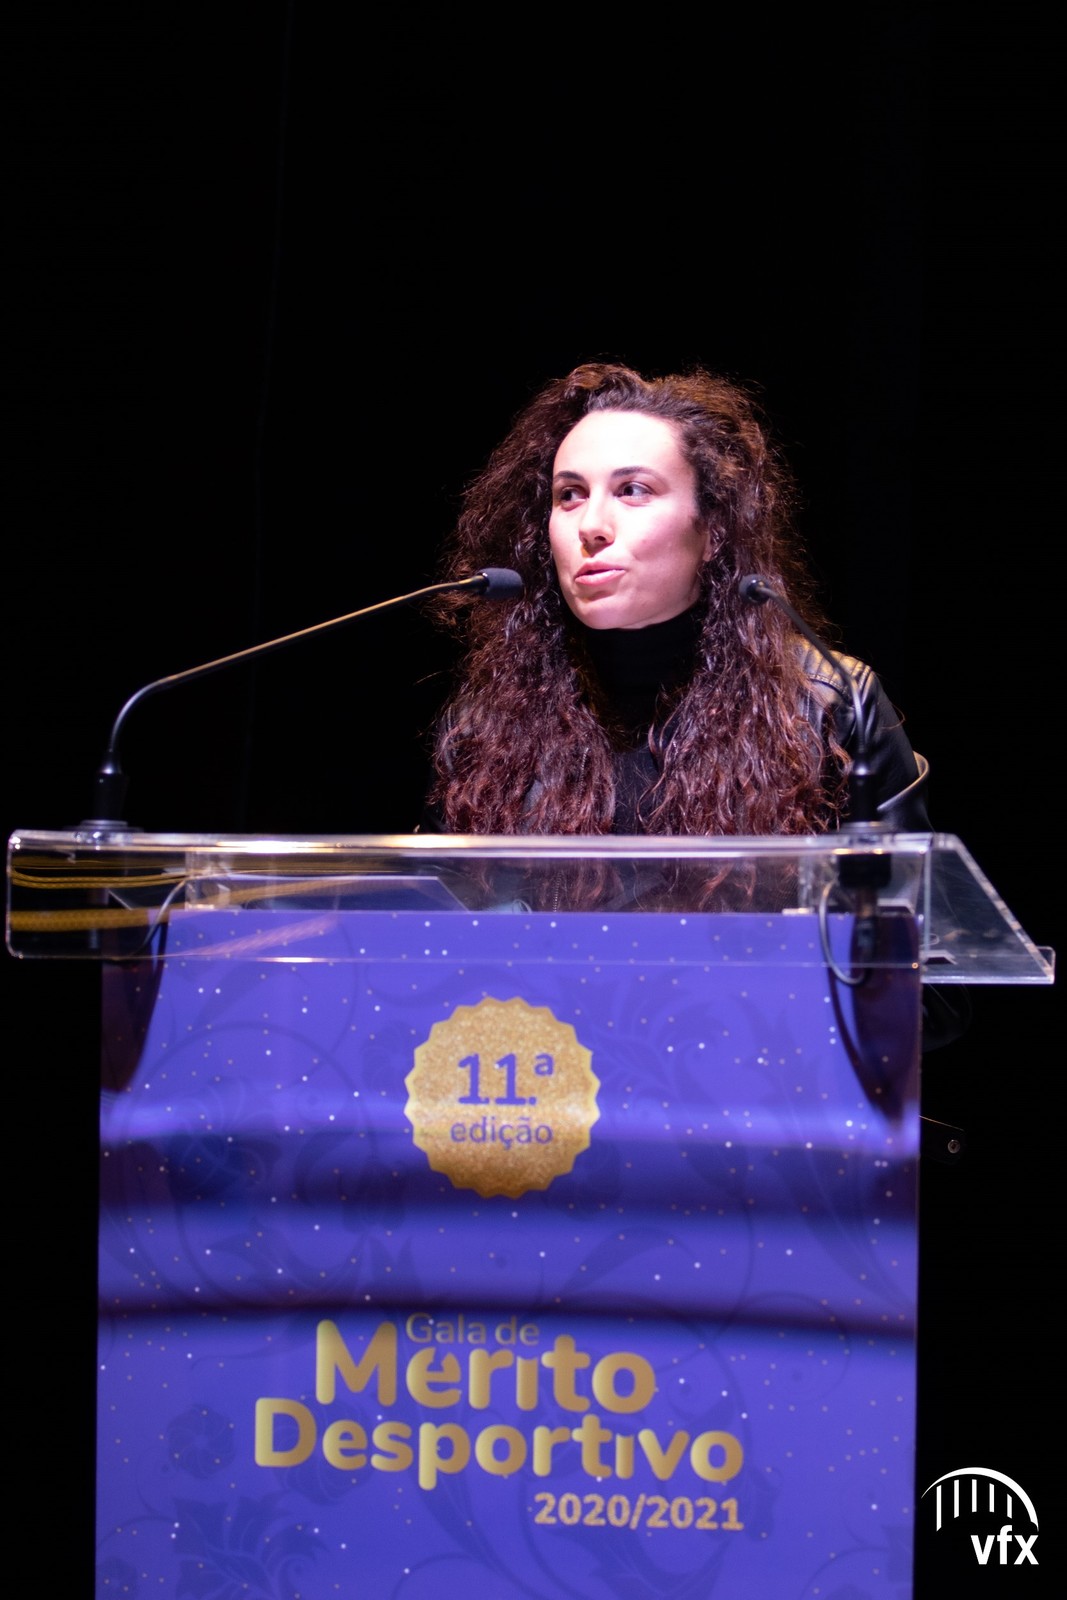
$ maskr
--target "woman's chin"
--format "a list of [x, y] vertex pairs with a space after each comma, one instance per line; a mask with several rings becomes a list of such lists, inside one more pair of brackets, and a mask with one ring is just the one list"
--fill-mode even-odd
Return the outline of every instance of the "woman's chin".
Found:
[[637, 631], [672, 619], [689, 608], [684, 606], [677, 610], [644, 608], [628, 603], [620, 603], [615, 597], [604, 596], [599, 598], [584, 600], [580, 598], [567, 600], [569, 611], [587, 628], [599, 631], [612, 630]]

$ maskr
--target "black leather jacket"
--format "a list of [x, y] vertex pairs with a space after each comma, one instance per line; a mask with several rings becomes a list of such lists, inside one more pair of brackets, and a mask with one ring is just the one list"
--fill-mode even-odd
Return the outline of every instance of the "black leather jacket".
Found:
[[850, 758], [856, 756], [858, 746], [855, 705], [845, 673], [853, 675], [868, 736], [868, 757], [879, 820], [900, 832], [931, 832], [925, 799], [929, 763], [914, 752], [904, 732], [903, 723], [871, 668], [857, 659], [835, 652], [842, 669], [835, 673], [813, 648], [805, 646], [802, 662], [811, 687], [803, 711], [822, 735], [827, 714], [832, 716], [835, 736]]

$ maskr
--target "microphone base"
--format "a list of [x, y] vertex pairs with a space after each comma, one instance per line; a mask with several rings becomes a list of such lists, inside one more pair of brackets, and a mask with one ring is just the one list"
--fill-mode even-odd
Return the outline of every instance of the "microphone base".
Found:
[[84, 819], [71, 830], [79, 840], [84, 839], [90, 842], [104, 842], [113, 837], [142, 834], [144, 830], [119, 819], [96, 819]]
[[853, 890], [875, 890], [885, 888], [891, 880], [892, 858], [881, 846], [891, 831], [884, 822], [846, 822], [839, 831], [839, 837], [865, 849], [861, 853], [844, 855], [840, 858], [838, 876], [842, 888]]

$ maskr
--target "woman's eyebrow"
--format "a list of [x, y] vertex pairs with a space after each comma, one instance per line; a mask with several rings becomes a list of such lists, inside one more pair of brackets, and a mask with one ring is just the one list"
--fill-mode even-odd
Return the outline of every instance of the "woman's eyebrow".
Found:
[[[646, 475], [660, 478], [664, 475], [656, 469], [642, 465], [626, 465], [613, 469], [609, 475], [611, 481], [636, 475]], [[565, 469], [554, 473], [552, 482], [579, 482], [584, 481], [584, 475], [571, 469]]]

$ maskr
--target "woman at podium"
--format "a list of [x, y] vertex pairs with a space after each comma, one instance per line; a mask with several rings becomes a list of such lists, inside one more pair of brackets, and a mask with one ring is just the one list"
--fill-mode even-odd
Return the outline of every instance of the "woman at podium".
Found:
[[804, 638], [780, 605], [754, 606], [745, 585], [752, 574], [794, 608], [817, 637], [825, 632], [792, 520], [793, 481], [751, 396], [739, 385], [704, 371], [649, 379], [622, 365], [586, 364], [546, 386], [525, 409], [469, 490], [445, 561], [448, 580], [490, 564], [517, 570], [525, 590], [515, 601], [472, 608], [446, 600], [442, 609], [465, 636], [460, 681], [439, 725], [430, 824], [453, 833], [748, 835], [817, 833], [839, 826], [856, 807], [850, 781], [862, 717], [870, 814], [900, 830], [925, 831], [924, 776], [895, 711], [870, 668], [845, 656], [827, 657]]

